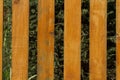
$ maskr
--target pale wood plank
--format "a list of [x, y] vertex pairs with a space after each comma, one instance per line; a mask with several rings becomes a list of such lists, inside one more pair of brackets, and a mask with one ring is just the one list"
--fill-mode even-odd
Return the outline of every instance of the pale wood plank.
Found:
[[116, 0], [116, 80], [120, 80], [120, 0]]
[[0, 0], [0, 80], [2, 80], [2, 47], [3, 35], [3, 0]]
[[65, 21], [64, 36], [64, 80], [80, 80], [81, 68], [80, 64], [82, 63], [80, 61], [82, 60], [80, 59], [81, 53], [80, 55], [81, 49], [81, 0], [65, 0]]
[[29, 0], [12, 0], [12, 80], [27, 80], [28, 76], [28, 59], [29, 39], [28, 40], [29, 36]]
[[106, 43], [107, 39], [107, 20], [106, 22], [107, 18], [107, 0], [90, 0], [90, 80], [106, 80], [107, 76], [106, 71], [107, 71], [106, 67], [107, 63], [106, 60], [107, 50], [106, 52], [107, 48], [107, 44], [106, 46], [107, 42]]
[[38, 60], [37, 69], [37, 80], [54, 80], [54, 4], [55, 6], [54, 0], [38, 0], [38, 44], [37, 42], [38, 50], [38, 58], [37, 62]]

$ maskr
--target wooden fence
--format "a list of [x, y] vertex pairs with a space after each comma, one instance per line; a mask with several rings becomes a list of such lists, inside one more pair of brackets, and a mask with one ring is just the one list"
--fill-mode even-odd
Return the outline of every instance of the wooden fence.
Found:
[[[107, 63], [106, 59], [107, 51], [107, 24], [107, 0], [90, 0], [90, 67], [90, 80], [106, 80], [107, 78], [106, 72], [107, 70]], [[64, 76], [64, 80], [80, 80], [81, 68], [80, 58], [81, 54], [81, 4], [81, 0], [65, 0], [64, 11], [65, 11], [64, 16], [65, 23], [64, 24]], [[29, 40], [28, 36], [29, 30], [29, 0], [12, 0], [12, 76], [12, 80], [27, 80], [28, 76], [28, 52]], [[37, 67], [37, 79], [40, 80], [53, 80], [54, 78], [54, 18], [55, 14], [54, 13], [55, 8], [54, 10], [55, 1], [53, 0], [38, 0], [38, 33], [37, 40], [38, 38], [37, 46], [38, 44], [37, 51], [38, 49], [37, 62], [38, 62]], [[116, 0], [116, 35], [117, 33], [116, 42], [116, 80], [120, 80], [120, 0]], [[2, 50], [3, 30], [3, 0], [0, 0], [0, 80], [2, 80]]]

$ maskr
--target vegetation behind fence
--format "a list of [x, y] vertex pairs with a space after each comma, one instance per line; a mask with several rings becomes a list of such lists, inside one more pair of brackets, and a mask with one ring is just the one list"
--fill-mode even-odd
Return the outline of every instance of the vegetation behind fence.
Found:
[[[108, 55], [110, 52], [110, 56], [108, 56], [108, 60], [115, 57], [115, 48], [113, 44], [113, 48], [109, 50], [109, 46], [107, 46], [107, 42], [109, 45], [109, 40], [114, 44], [115, 28], [113, 28], [115, 23], [114, 16], [114, 8], [113, 11], [109, 12], [109, 3], [113, 4], [115, 1], [108, 1], [108, 7], [107, 5], [107, 1], [103, 1], [91, 0], [90, 3], [90, 12], [89, 12], [88, 1], [70, 1], [65, 0], [64, 7], [64, 78], [66, 80], [75, 80], [80, 79], [80, 75], [82, 75], [82, 79], [85, 79], [85, 76], [87, 76], [86, 79], [89, 75], [88, 74], [89, 70], [84, 71], [84, 70], [89, 68], [87, 67], [90, 63], [90, 77], [91, 80], [98, 79], [105, 80], [107, 77], [107, 72], [108, 72], [114, 68], [114, 67], [107, 71], [107, 66], [109, 69], [109, 65], [113, 63], [107, 64], [107, 49], [108, 51]], [[57, 73], [58, 75], [55, 74], [55, 79], [61, 80], [63, 78], [58, 76], [63, 74], [63, 68], [63, 67], [60, 67], [61, 63], [63, 66], [63, 59], [60, 61], [59, 62], [59, 58], [55, 58], [55, 66], [54, 65], [53, 67], [54, 61], [54, 56], [61, 57], [63, 58], [63, 41], [61, 35], [63, 35], [63, 16], [60, 14], [63, 14], [63, 11], [58, 11], [58, 13], [55, 9], [55, 2], [53, 1], [48, 2], [41, 0], [39, 0], [38, 6], [37, 11], [38, 9], [38, 22], [37, 35], [38, 37], [33, 40], [33, 42], [37, 42], [37, 52], [35, 50], [35, 57], [37, 53], [37, 59], [38, 64], [37, 71], [38, 74], [36, 74], [38, 79], [48, 79], [53, 80], [54, 76], [54, 66], [55, 68], [55, 73]], [[17, 0], [13, 0], [12, 3], [12, 50], [12, 56], [9, 58], [12, 59], [12, 67], [10, 71], [12, 75], [12, 79], [22, 80], [26, 80], [28, 75], [28, 66], [29, 66], [28, 62], [32, 60], [33, 61], [30, 57], [28, 53], [32, 51], [27, 48], [31, 45], [29, 41], [31, 40], [30, 36], [31, 32], [29, 28], [29, 19], [31, 19], [29, 13], [31, 14], [31, 8], [29, 8], [29, 1]], [[116, 6], [116, 17], [117, 15], [116, 23], [117, 29], [116, 27], [117, 40], [116, 49], [118, 57], [119, 49], [119, 16], [117, 10], [119, 10], [119, 1], [117, 2], [116, 0], [117, 5]], [[3, 52], [6, 51], [4, 44], [4, 42], [2, 44], [2, 40], [6, 41], [5, 36], [9, 35], [4, 33], [1, 31], [1, 50], [2, 50], [2, 45], [4, 47]], [[88, 56], [88, 47], [88, 42], [86, 38], [86, 43], [83, 41], [86, 35], [88, 39], [88, 32], [90, 33], [90, 44], [89, 42], [90, 50], [90, 55]], [[58, 39], [60, 37], [55, 37], [56, 33], [59, 33], [59, 35], [56, 35], [61, 37], [60, 41], [55, 41], [55, 43], [59, 43], [55, 45], [55, 49], [54, 47], [54, 39]], [[117, 63], [116, 68], [117, 66], [117, 75], [119, 75], [119, 57], [116, 58]], [[56, 5], [58, 9], [60, 9], [58, 4], [57, 3], [58, 2], [62, 4], [59, 6], [63, 5], [63, 1], [58, 1], [56, 0]], [[2, 12], [0, 13], [2, 13], [0, 18], [3, 19], [3, 12], [2, 7], [0, 7]], [[108, 75], [108, 79], [114, 79], [115, 75], [114, 77]], [[107, 16], [109, 17], [109, 14], [112, 20], [107, 20]], [[90, 24], [88, 24], [89, 22], [89, 16], [88, 12], [90, 13]], [[4, 61], [5, 56], [3, 56], [3, 64], [7, 61]], [[2, 30], [3, 26], [3, 21], [1, 24], [1, 30]], [[115, 64], [115, 58], [113, 62], [114, 61], [112, 66], [116, 65]], [[84, 32], [85, 28], [87, 30], [87, 34], [85, 33]], [[54, 25], [55, 27], [55, 36], [54, 33]], [[111, 38], [107, 38], [107, 34]], [[59, 64], [58, 69], [56, 66]], [[117, 76], [116, 79], [118, 78], [119, 80], [119, 76]], [[62, 26], [62, 29], [58, 27]], [[111, 33], [109, 30], [111, 27]], [[3, 2], [2, 4], [0, 6], [3, 6]], [[4, 12], [5, 10], [6, 6], [5, 8], [4, 6]], [[112, 34], [112, 29], [114, 32]], [[84, 66], [81, 66], [81, 62], [82, 64]], [[114, 74], [115, 70], [115, 68], [113, 72]], [[58, 72], [56, 71], [62, 71], [62, 72]], [[108, 14], [107, 15], [107, 10], [108, 10]], [[56, 14], [57, 14], [59, 15], [57, 17]], [[90, 28], [87, 27], [90, 25]], [[80, 45], [85, 45], [86, 46], [82, 46]], [[54, 48], [55, 50], [55, 55], [54, 52]], [[4, 35], [4, 37], [2, 37], [2, 35]], [[2, 55], [1, 57], [0, 59], [2, 59]], [[81, 57], [82, 55], [82, 59], [80, 59]], [[89, 56], [90, 59], [88, 61]], [[88, 65], [88, 62], [89, 61], [90, 62]], [[36, 31], [35, 34], [33, 33], [35, 35], [36, 35]], [[87, 58], [86, 60], [83, 59]], [[34, 69], [32, 70], [35, 70], [35, 66]], [[7, 20], [9, 20], [8, 17]], [[107, 31], [108, 28], [108, 34]], [[88, 9], [83, 9], [86, 8]], [[34, 9], [33, 12], [34, 14]], [[18, 26], [20, 27], [15, 27]], [[95, 65], [98, 64], [97, 66]]]

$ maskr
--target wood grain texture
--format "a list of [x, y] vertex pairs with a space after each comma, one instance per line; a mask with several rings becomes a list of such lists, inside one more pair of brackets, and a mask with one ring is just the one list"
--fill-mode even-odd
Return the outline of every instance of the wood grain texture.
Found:
[[12, 0], [12, 80], [27, 80], [28, 76], [28, 52], [29, 46], [28, 48], [29, 44], [29, 0]]
[[0, 80], [2, 80], [2, 47], [3, 35], [3, 0], [0, 0]]
[[37, 80], [54, 80], [54, 4], [55, 6], [54, 0], [38, 0], [38, 37], [37, 35], [38, 39], [37, 45], [38, 47], [38, 58], [37, 63], [38, 61], [37, 68]]
[[106, 40], [107, 36], [107, 24], [106, 26], [107, 22], [107, 0], [90, 0], [90, 69], [89, 67], [90, 71], [90, 80], [106, 80], [107, 77], [106, 74], [107, 76], [106, 71], [107, 71], [106, 66], [107, 62], [106, 61], [107, 50], [106, 52], [107, 48], [107, 41], [106, 43], [107, 39]]
[[65, 21], [64, 36], [64, 80], [80, 80], [80, 78], [81, 70], [80, 72], [81, 67], [80, 64], [81, 64], [80, 60], [81, 62], [80, 55], [81, 57], [80, 51], [81, 53], [81, 0], [65, 0]]
[[116, 80], [120, 80], [120, 0], [116, 0]]

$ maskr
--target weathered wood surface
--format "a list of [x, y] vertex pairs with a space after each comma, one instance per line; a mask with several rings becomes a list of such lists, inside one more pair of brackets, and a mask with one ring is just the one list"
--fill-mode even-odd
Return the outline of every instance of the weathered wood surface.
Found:
[[28, 76], [28, 59], [29, 43], [28, 45], [29, 41], [29, 0], [12, 0], [12, 80], [27, 80]]
[[120, 0], [116, 0], [116, 80], [120, 80]]
[[37, 79], [40, 80], [53, 80], [54, 78], [54, 7], [55, 3], [54, 0], [38, 0], [38, 40], [37, 44], [38, 48], [38, 56], [37, 73], [38, 71], [37, 75]]
[[81, 53], [81, 0], [65, 0], [65, 21], [64, 36], [64, 80], [80, 80], [81, 68], [81, 62], [79, 61], [81, 61], [80, 57], [81, 55], [80, 51]]
[[3, 35], [3, 0], [0, 0], [0, 80], [2, 80], [2, 47]]
[[90, 80], [106, 80], [107, 76], [106, 71], [107, 71], [106, 66], [107, 68], [106, 64], [107, 65], [106, 59], [107, 51], [106, 52], [107, 48], [107, 44], [106, 46], [107, 42], [106, 43], [107, 39], [107, 20], [106, 22], [107, 18], [107, 0], [90, 0], [90, 69], [89, 67], [90, 71]]

